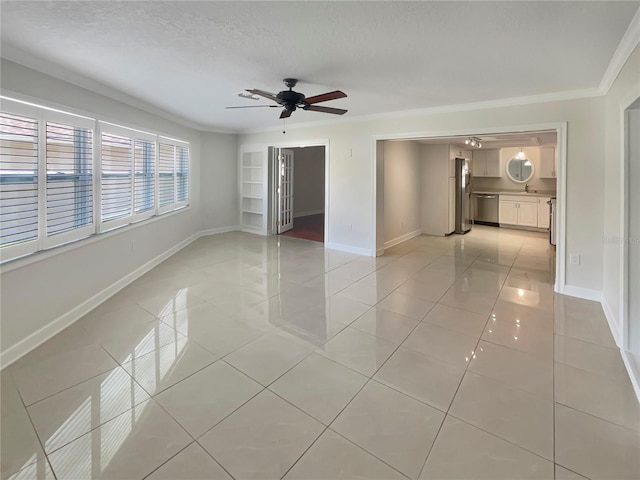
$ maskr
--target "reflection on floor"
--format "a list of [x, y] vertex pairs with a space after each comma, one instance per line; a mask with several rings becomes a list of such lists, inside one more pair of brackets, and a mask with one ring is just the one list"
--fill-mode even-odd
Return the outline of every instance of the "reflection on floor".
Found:
[[315, 215], [294, 218], [293, 225], [293, 229], [282, 234], [282, 235], [297, 238], [311, 240], [317, 242], [324, 242], [324, 214], [319, 214]]
[[552, 255], [545, 235], [478, 226], [465, 237], [416, 237], [374, 259], [324, 249], [317, 243], [284, 237], [265, 238], [236, 232], [201, 238], [117, 294], [81, 320], [2, 372], [2, 478], [135, 479], [253, 478], [514, 479], [640, 478], [640, 409], [598, 303], [554, 295], [551, 284]]

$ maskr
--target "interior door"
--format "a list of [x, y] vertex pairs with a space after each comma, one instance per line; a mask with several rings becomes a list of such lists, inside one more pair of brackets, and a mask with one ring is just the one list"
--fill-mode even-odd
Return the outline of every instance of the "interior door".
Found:
[[294, 197], [293, 192], [293, 178], [294, 158], [292, 150], [280, 149], [278, 156], [278, 234], [283, 233], [293, 228], [293, 201]]

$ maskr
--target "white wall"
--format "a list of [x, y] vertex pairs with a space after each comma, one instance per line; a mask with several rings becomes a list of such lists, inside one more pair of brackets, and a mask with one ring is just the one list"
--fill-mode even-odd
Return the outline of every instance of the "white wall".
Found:
[[420, 229], [421, 175], [421, 168], [420, 143], [413, 141], [384, 141], [384, 240], [385, 246], [396, 242], [401, 238]]
[[295, 217], [324, 212], [325, 206], [325, 146], [312, 146], [301, 148], [293, 148], [294, 156], [294, 192], [293, 213]]
[[423, 233], [434, 235], [444, 235], [448, 233], [449, 205], [448, 206], [449, 196], [448, 192], [449, 186], [449, 166], [450, 148], [449, 144], [439, 145], [426, 145], [421, 145], [421, 158], [423, 165], [421, 179], [421, 202], [422, 206], [421, 225]]
[[[0, 346], [3, 356], [9, 348], [19, 349], [44, 332], [54, 333], [55, 320], [62, 317], [73, 309], [143, 265], [201, 230], [203, 217], [208, 227], [236, 225], [237, 209], [232, 203], [237, 197], [235, 180], [229, 181], [229, 165], [232, 172], [236, 171], [237, 145], [235, 135], [203, 134], [206, 167], [201, 169], [201, 133], [165, 119], [3, 59], [1, 65], [1, 82], [4, 95], [10, 96], [12, 92], [55, 104], [62, 108], [76, 109], [100, 118], [125, 125], [148, 129], [190, 142], [191, 150], [191, 207], [155, 221], [149, 221], [89, 240], [77, 242], [73, 248], [59, 247], [52, 252], [63, 252], [52, 256], [37, 254], [30, 259], [40, 259], [31, 263], [19, 259], [4, 266], [1, 277], [1, 324], [2, 336]], [[201, 185], [208, 190], [204, 197], [206, 204], [201, 201]], [[218, 168], [217, 162], [226, 166]]]
[[200, 198], [201, 202], [201, 230], [209, 230], [239, 225], [238, 170], [238, 135], [207, 132], [201, 132], [201, 145], [200, 176], [199, 181], [201, 192]]
[[[507, 176], [506, 169], [508, 160], [517, 154], [521, 148], [506, 148], [501, 151], [503, 161], [501, 162], [502, 177], [496, 178], [472, 177], [472, 185], [474, 190], [488, 189], [497, 190], [524, 190], [524, 184], [513, 181]], [[534, 166], [534, 174], [531, 180], [527, 182], [532, 190], [542, 191], [551, 193], [555, 195], [556, 189], [556, 179], [540, 178], [540, 147], [525, 147], [522, 150]]]
[[[623, 68], [606, 96], [605, 107], [606, 131], [604, 159], [605, 169], [604, 204], [604, 237], [600, 239], [603, 245], [604, 267], [604, 285], [603, 292], [606, 312], [615, 335], [617, 335], [616, 341], [620, 340], [620, 331], [622, 327], [621, 310], [621, 286], [622, 264], [621, 259], [622, 237], [622, 230], [621, 216], [622, 208], [621, 187], [624, 157], [623, 151], [622, 120], [622, 108], [626, 107], [623, 103], [632, 101], [640, 95], [640, 47], [636, 47]], [[635, 185], [630, 188], [639, 188]]]
[[[506, 128], [517, 130], [518, 126], [560, 122], [568, 122], [567, 173], [567, 253], [580, 253], [581, 265], [567, 265], [566, 281], [568, 285], [599, 291], [602, 287], [603, 249], [601, 238], [604, 220], [604, 97], [593, 97], [581, 99], [440, 113], [419, 112], [385, 116], [364, 120], [349, 120], [348, 115], [344, 119], [299, 128], [289, 124], [286, 136], [289, 142], [326, 138], [330, 139], [329, 218], [329, 244], [345, 247], [358, 252], [372, 254], [375, 250], [374, 220], [375, 208], [373, 177], [374, 171], [374, 137], [419, 134], [427, 136], [456, 133], [475, 133], [483, 129]], [[273, 131], [241, 135], [240, 143], [276, 144], [282, 141], [282, 133]]]

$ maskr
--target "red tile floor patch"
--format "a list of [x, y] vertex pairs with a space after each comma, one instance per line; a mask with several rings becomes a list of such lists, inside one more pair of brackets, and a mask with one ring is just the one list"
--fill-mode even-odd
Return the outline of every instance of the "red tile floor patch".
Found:
[[294, 218], [293, 225], [294, 228], [280, 235], [305, 239], [324, 243], [324, 214], [318, 214], [316, 215], [312, 215]]

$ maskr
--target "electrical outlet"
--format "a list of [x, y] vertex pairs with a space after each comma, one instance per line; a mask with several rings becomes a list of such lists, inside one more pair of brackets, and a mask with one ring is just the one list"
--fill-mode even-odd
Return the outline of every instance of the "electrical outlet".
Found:
[[570, 254], [569, 257], [570, 264], [580, 265], [580, 255], [578, 254]]

